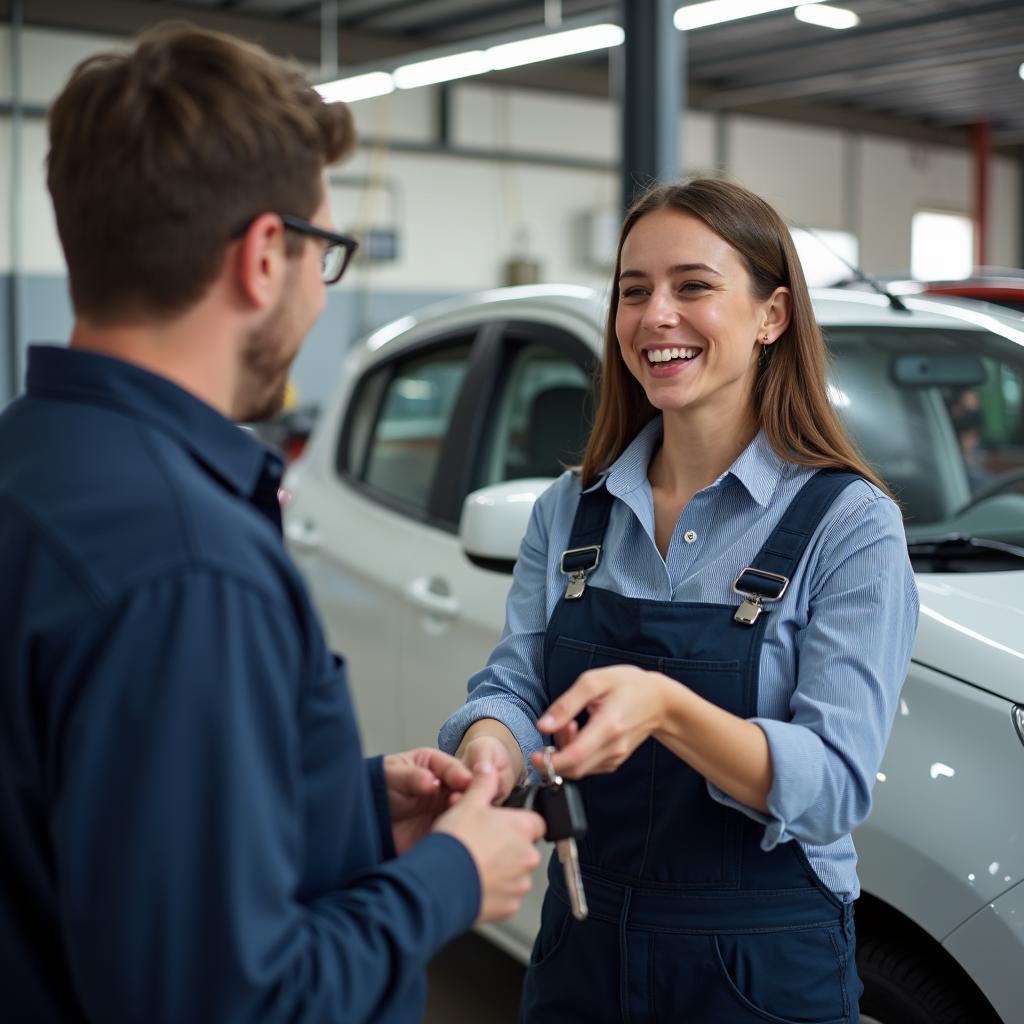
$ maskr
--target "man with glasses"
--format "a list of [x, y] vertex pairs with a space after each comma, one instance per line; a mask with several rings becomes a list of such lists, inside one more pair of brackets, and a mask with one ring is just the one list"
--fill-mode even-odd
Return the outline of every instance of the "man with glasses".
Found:
[[352, 148], [352, 122], [344, 105], [325, 105], [300, 76], [257, 49], [219, 35], [176, 26], [144, 34], [130, 54], [93, 57], [78, 67], [51, 109], [48, 177], [76, 315], [70, 347], [36, 347], [30, 352], [26, 393], [0, 415], [0, 872], [0, 1013], [4, 1020], [412, 1022], [423, 1015], [425, 964], [440, 946], [474, 922], [514, 914], [529, 884], [544, 823], [533, 813], [494, 807], [496, 776], [470, 773], [436, 750], [363, 759], [341, 660], [330, 655], [302, 582], [282, 547], [277, 499], [281, 462], [233, 423], [273, 415], [281, 406], [289, 365], [357, 245], [332, 229], [322, 171]]

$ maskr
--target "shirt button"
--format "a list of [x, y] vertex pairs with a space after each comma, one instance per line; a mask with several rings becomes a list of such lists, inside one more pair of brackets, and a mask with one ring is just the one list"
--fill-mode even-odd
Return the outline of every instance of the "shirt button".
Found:
[[685, 532], [684, 537], [685, 543], [692, 544], [697, 538], [697, 533], [692, 529]]

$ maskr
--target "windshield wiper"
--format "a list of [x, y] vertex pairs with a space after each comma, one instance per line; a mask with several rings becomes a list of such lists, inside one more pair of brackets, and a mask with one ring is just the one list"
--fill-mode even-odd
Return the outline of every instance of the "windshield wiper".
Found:
[[1003, 571], [1024, 569], [1024, 548], [996, 540], [954, 533], [945, 535], [908, 540], [908, 552], [914, 569], [918, 571], [949, 572]]

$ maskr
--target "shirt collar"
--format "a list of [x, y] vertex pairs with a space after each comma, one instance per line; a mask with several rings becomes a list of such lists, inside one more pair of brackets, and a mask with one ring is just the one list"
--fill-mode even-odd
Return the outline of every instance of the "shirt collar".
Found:
[[170, 380], [128, 362], [102, 354], [59, 346], [31, 346], [29, 351], [26, 387], [28, 395], [70, 401], [84, 401], [116, 408], [145, 421], [168, 435], [193, 454], [198, 461], [235, 491], [247, 497], [252, 496], [265, 470], [280, 478], [282, 466], [280, 459], [262, 444], [216, 410]]
[[[731, 478], [742, 484], [753, 500], [763, 507], [767, 507], [788, 465], [773, 449], [763, 432], [759, 431], [757, 435], [729, 468], [709, 488], [717, 487]], [[615, 461], [587, 490], [591, 490], [605, 484], [612, 495], [619, 497], [647, 484], [649, 464], [663, 437], [663, 419], [658, 415], [646, 424]]]

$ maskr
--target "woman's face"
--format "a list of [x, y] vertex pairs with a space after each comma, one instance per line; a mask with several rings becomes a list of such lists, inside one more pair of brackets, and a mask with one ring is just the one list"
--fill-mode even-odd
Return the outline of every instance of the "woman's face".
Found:
[[767, 300], [756, 300], [751, 291], [751, 280], [741, 255], [696, 216], [672, 208], [645, 213], [634, 225], [623, 243], [615, 330], [624, 362], [644, 388], [650, 402], [659, 410], [710, 409], [723, 413], [723, 423], [749, 409], [760, 349], [757, 343], [767, 331], [772, 343], [787, 325], [777, 319], [782, 311], [788, 317], [788, 293], [782, 288]]

